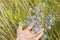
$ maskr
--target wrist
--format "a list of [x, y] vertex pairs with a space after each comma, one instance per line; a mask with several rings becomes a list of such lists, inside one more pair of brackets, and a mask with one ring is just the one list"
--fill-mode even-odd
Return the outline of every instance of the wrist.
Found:
[[16, 40], [20, 40], [20, 38], [16, 38]]
[[16, 40], [25, 40], [27, 39], [21, 38], [16, 38]]

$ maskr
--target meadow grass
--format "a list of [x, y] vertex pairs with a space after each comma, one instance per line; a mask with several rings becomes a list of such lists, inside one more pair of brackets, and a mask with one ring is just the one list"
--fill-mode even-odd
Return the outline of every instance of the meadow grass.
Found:
[[[31, 16], [32, 14], [27, 10], [31, 7], [34, 8], [36, 6], [40, 6], [41, 3], [46, 3], [46, 7], [42, 10], [40, 11], [45, 13], [45, 15], [50, 14], [52, 14], [54, 17], [55, 15], [56, 20], [52, 29], [51, 30], [46, 32], [46, 33], [48, 37], [46, 40], [60, 40], [60, 0], [0, 0], [0, 40], [15, 40], [16, 38], [16, 30], [18, 26], [19, 21], [20, 22], [23, 22], [28, 14], [29, 15]], [[41, 40], [41, 39], [40, 38], [40, 40]]]

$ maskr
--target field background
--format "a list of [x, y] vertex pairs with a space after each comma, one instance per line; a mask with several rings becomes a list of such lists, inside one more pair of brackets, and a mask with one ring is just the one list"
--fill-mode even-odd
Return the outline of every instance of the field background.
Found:
[[[15, 40], [16, 38], [16, 30], [18, 26], [18, 24], [21, 20], [22, 23], [25, 19], [27, 15], [33, 15], [28, 11], [29, 7], [33, 7], [32, 8], [36, 6], [39, 6], [39, 4], [44, 3], [46, 3], [46, 7], [42, 10], [41, 11], [45, 13], [47, 16], [47, 14], [51, 14], [55, 16], [56, 20], [54, 24], [54, 27], [49, 31], [47, 31], [46, 35], [47, 33], [48, 37], [46, 40], [60, 40], [60, 0], [0, 0], [0, 40]], [[41, 39], [40, 38], [40, 40], [41, 40]]]

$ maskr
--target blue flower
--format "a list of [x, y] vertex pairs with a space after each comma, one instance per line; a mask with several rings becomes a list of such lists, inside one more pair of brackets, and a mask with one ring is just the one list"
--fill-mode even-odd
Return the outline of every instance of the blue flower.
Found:
[[34, 20], [35, 22], [36, 16], [36, 15], [35, 15], [31, 17], [33, 23]]
[[32, 29], [32, 31], [36, 33], [40, 31], [42, 28], [39, 24], [35, 24]]
[[43, 34], [43, 38], [47, 38], [47, 35], [45, 34]]
[[42, 40], [46, 40], [47, 36], [48, 35], [44, 34], [43, 33]]
[[51, 28], [51, 26], [48, 26], [47, 29], [50, 30]]
[[28, 26], [32, 23], [29, 21], [25, 20], [24, 22], [26, 26]]
[[40, 12], [39, 8], [38, 7], [34, 7], [34, 10], [35, 14], [39, 14]]
[[47, 20], [49, 25], [53, 25], [54, 20], [55, 20], [53, 16], [50, 14], [49, 13]]
[[44, 17], [44, 13], [40, 13], [40, 15], [43, 19]]
[[36, 20], [39, 24], [40, 22], [40, 18], [37, 17]]
[[41, 4], [41, 8], [43, 8], [47, 5], [44, 3], [43, 3]]
[[32, 29], [33, 32], [37, 33], [39, 31], [37, 26], [34, 26]]
[[30, 6], [29, 11], [31, 12], [33, 10]]
[[31, 17], [29, 16], [27, 16], [26, 20], [29, 21], [31, 21]]

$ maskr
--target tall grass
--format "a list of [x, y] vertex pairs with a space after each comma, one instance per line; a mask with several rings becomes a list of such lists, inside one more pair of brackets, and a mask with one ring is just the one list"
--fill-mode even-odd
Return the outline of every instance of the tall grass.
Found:
[[18, 26], [19, 21], [20, 22], [23, 22], [27, 15], [31, 15], [30, 16], [32, 15], [28, 10], [31, 6], [32, 8], [36, 6], [40, 6], [38, 5], [44, 2], [45, 4], [46, 2], [46, 7], [42, 10], [40, 10], [46, 14], [50, 14], [49, 13], [55, 16], [56, 20], [53, 27], [50, 31], [46, 31], [48, 32], [46, 33], [48, 37], [46, 40], [60, 40], [60, 0], [0, 0], [0, 40], [15, 40], [16, 38], [16, 30]]

